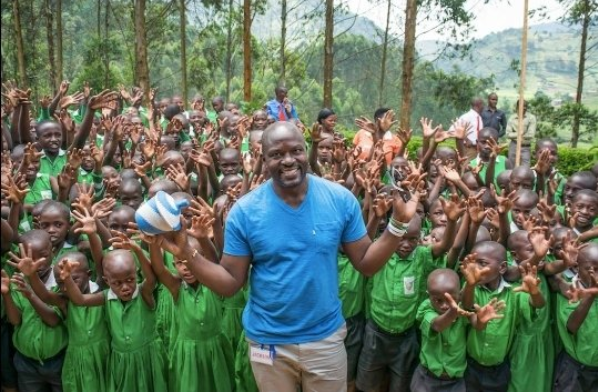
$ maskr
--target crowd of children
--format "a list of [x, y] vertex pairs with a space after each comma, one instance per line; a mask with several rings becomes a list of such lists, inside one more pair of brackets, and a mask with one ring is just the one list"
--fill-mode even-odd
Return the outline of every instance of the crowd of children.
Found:
[[[220, 297], [199, 282], [189, 261], [173, 257], [172, 242], [139, 231], [135, 223], [135, 210], [161, 190], [189, 204], [181, 218], [197, 252], [217, 263], [223, 250], [227, 213], [237, 200], [269, 179], [261, 154], [262, 131], [274, 121], [263, 109], [245, 117], [236, 105], [214, 100], [214, 111], [206, 109], [203, 97], [196, 97], [187, 112], [180, 96], [157, 101], [153, 90], [147, 109], [140, 105], [144, 93], [136, 89], [92, 95], [87, 84], [82, 93], [68, 95], [69, 83], [64, 81], [55, 97], [41, 99], [37, 121], [32, 118], [31, 92], [6, 84], [2, 112], [2, 217], [1, 224], [2, 280], [2, 388], [6, 391], [256, 391], [240, 316], [249, 295], [247, 288], [229, 299]], [[421, 194], [417, 212], [400, 238], [395, 253], [379, 272], [368, 280], [356, 271], [341, 248], [338, 254], [339, 295], [346, 324], [347, 386], [350, 391], [598, 391], [598, 165], [565, 176], [557, 170], [558, 145], [550, 139], [536, 140], [534, 167], [512, 165], [501, 153], [497, 131], [487, 127], [478, 132], [477, 157], [468, 162], [464, 142], [466, 124], [455, 123], [449, 132], [422, 118], [423, 145], [413, 157], [407, 153], [411, 130], [394, 131], [394, 111], [380, 108], [372, 120], [362, 117], [355, 121], [360, 130], [353, 143], [335, 131], [336, 114], [324, 108], [310, 130], [297, 122], [308, 140], [311, 173], [346, 186], [361, 203], [364, 222], [372, 239], [386, 228], [393, 197], [416, 191]]]

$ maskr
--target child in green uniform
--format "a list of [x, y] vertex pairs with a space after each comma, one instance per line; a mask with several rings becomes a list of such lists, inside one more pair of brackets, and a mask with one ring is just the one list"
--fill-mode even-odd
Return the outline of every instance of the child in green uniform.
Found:
[[36, 125], [37, 141], [42, 151], [40, 173], [55, 177], [59, 175], [67, 162], [66, 152], [61, 149], [63, 139], [62, 131], [60, 125], [54, 121], [45, 120]]
[[42, 210], [39, 217], [39, 227], [49, 234], [52, 244], [54, 257], [52, 261], [53, 266], [58, 260], [62, 255], [63, 253], [75, 250], [72, 244], [67, 242], [67, 238], [70, 228], [70, 210], [65, 204], [55, 201], [49, 201]]
[[535, 316], [534, 308], [541, 308], [546, 304], [539, 287], [540, 282], [537, 276], [536, 267], [522, 268], [522, 284], [514, 289], [502, 278], [507, 269], [505, 248], [501, 244], [490, 241], [484, 241], [476, 244], [469, 255], [463, 261], [461, 270], [465, 279], [462, 301], [465, 309], [473, 309], [474, 302], [484, 306], [495, 298], [505, 302], [506, 310], [502, 319], [490, 322], [483, 331], [472, 329], [468, 332], [467, 345], [468, 365], [465, 375], [467, 391], [505, 391], [508, 387], [510, 376], [508, 356], [520, 320], [524, 319], [531, 323]]
[[561, 392], [589, 392], [598, 390], [598, 339], [596, 338], [598, 329], [598, 282], [598, 244], [592, 243], [580, 247], [578, 259], [579, 273], [574, 279], [567, 293], [570, 297], [570, 301], [563, 295], [559, 295], [557, 299], [557, 317], [558, 329], [563, 343], [564, 349], [559, 356], [555, 371], [553, 390]]
[[[13, 284], [10, 290], [8, 284], [9, 278], [3, 271], [2, 284], [2, 295], [4, 302], [4, 307], [9, 321], [14, 327], [13, 341], [17, 351], [14, 360], [15, 367], [17, 371], [19, 391], [26, 392], [40, 391], [50, 388], [57, 391], [61, 389], [61, 374], [65, 351], [68, 341], [67, 332], [65, 328], [58, 308], [48, 306], [36, 295], [32, 291], [22, 274], [14, 274], [10, 280]], [[52, 258], [52, 247], [49, 236], [45, 231], [37, 230], [32, 230], [20, 236], [22, 258], [26, 254], [32, 258], [40, 261], [37, 273], [46, 288], [50, 289], [56, 285], [50, 262]]]
[[594, 223], [598, 215], [598, 193], [595, 191], [584, 189], [579, 191], [573, 196], [571, 204], [571, 216], [572, 228], [575, 233], [579, 235], [581, 243], [590, 241], [594, 242], [598, 242], [598, 234], [596, 231]]
[[356, 384], [358, 389], [368, 391], [376, 390], [380, 385], [388, 368], [390, 372], [390, 391], [398, 391], [401, 385], [409, 385], [414, 370], [417, 364], [417, 357], [419, 349], [415, 331], [415, 319], [417, 307], [421, 303], [424, 283], [428, 273], [442, 260], [441, 255], [448, 251], [455, 237], [456, 222], [465, 210], [464, 203], [459, 205], [457, 196], [453, 195], [450, 201], [440, 200], [447, 217], [447, 225], [443, 240], [430, 246], [418, 246], [420, 238], [421, 221], [418, 215], [412, 218], [405, 233], [401, 237], [394, 254], [384, 267], [369, 280], [366, 291], [370, 297], [370, 318], [366, 323], [363, 348], [359, 359]]
[[411, 383], [411, 390], [419, 392], [465, 392], [465, 384], [463, 377], [467, 364], [466, 359], [466, 339], [467, 317], [475, 328], [484, 328], [490, 320], [503, 317], [498, 312], [504, 308], [504, 303], [495, 299], [481, 308], [477, 307], [476, 312], [467, 312], [460, 308], [457, 303], [460, 297], [460, 283], [457, 273], [449, 269], [436, 269], [428, 276], [427, 287], [429, 297], [419, 306], [416, 317], [420, 327], [422, 344], [419, 358], [421, 363], [416, 370]]
[[156, 280], [150, 265], [145, 262], [141, 264], [145, 280], [137, 285], [135, 260], [130, 251], [122, 249], [107, 252], [103, 259], [104, 277], [109, 289], [102, 292], [82, 294], [71, 275], [76, 263], [67, 262], [62, 264], [61, 277], [64, 281], [67, 295], [76, 306], [103, 306], [111, 336], [111, 353], [109, 358], [107, 376], [107, 391], [139, 391], [160, 392], [168, 390], [165, 373], [165, 356], [163, 344], [157, 334], [155, 326], [155, 307], [154, 292]]
[[498, 186], [496, 181], [499, 174], [508, 169], [511, 169], [511, 162], [507, 160], [504, 156], [496, 154], [493, 150], [497, 145], [498, 141], [498, 133], [495, 129], [486, 127], [480, 130], [477, 141], [477, 145], [478, 156], [474, 159], [470, 161], [470, 165], [473, 169], [483, 162], [483, 166], [479, 173], [480, 178], [484, 184], [489, 187], [492, 182], [497, 188]]
[[46, 303], [59, 308], [66, 319], [66, 327], [69, 338], [62, 371], [62, 387], [64, 391], [69, 392], [87, 391], [94, 392], [105, 392], [107, 386], [105, 377], [110, 348], [110, 339], [105, 319], [104, 307], [87, 307], [77, 306], [71, 303], [65, 293], [65, 287], [60, 275], [60, 266], [65, 263], [72, 262], [76, 264], [71, 273], [73, 279], [83, 294], [98, 292], [100, 287], [89, 279], [91, 272], [85, 255], [79, 252], [68, 252], [63, 254], [53, 270], [59, 292], [47, 289], [37, 274], [37, 269], [40, 265], [40, 260], [36, 260], [26, 255], [16, 259], [19, 268], [29, 280], [32, 288], [36, 295]]
[[[199, 282], [193, 273], [194, 267], [191, 261], [175, 259], [174, 264], [177, 271], [176, 276], [165, 268], [160, 246], [150, 240], [149, 245], [152, 268], [158, 278], [173, 297], [175, 310], [173, 339], [171, 343], [169, 373], [169, 391], [232, 391], [234, 387], [233, 378], [233, 348], [230, 341], [223, 332], [223, 320], [220, 300], [218, 296]], [[193, 237], [188, 241], [195, 243], [195, 250], [200, 249], [200, 245]]]

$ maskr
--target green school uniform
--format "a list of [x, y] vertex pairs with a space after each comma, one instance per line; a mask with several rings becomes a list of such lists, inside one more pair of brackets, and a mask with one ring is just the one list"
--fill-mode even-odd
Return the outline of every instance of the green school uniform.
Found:
[[60, 249], [56, 252], [55, 253], [52, 261], [52, 265], [56, 265], [60, 260], [63, 256], [65, 254], [69, 252], [72, 252], [77, 251], [77, 248], [73, 245], [65, 241]]
[[[499, 174], [506, 170], [506, 164], [507, 158], [503, 156], [499, 155], [496, 159], [495, 163], [494, 178], [494, 184], [496, 189], [500, 189], [496, 180], [497, 180]], [[486, 177], [487, 168], [488, 164], [485, 163], [479, 173], [480, 178], [485, 185]], [[470, 161], [470, 167], [474, 168], [478, 166], [479, 161], [479, 157], [477, 157]]]
[[429, 299], [426, 299], [418, 308], [416, 319], [420, 323], [421, 339], [420, 364], [434, 374], [439, 377], [444, 374], [454, 378], [462, 378], [467, 365], [466, 360], [466, 337], [468, 321], [463, 317], [459, 317], [447, 328], [439, 333], [432, 329], [432, 323], [439, 315], [433, 307]]
[[347, 319], [360, 313], [364, 310], [365, 302], [365, 277], [355, 269], [346, 255], [339, 252], [338, 259], [339, 289], [339, 297], [341, 301], [343, 317]]
[[417, 246], [413, 252], [405, 259], [400, 259], [398, 255], [394, 254], [384, 267], [368, 281], [367, 288], [370, 298], [369, 310], [371, 319], [382, 329], [391, 333], [401, 333], [414, 326], [418, 306], [423, 299], [420, 295], [426, 290], [421, 287], [426, 285], [426, 271], [432, 271], [435, 261], [430, 247], [422, 246]]
[[94, 182], [92, 171], [87, 171], [82, 168], [79, 168], [78, 181], [78, 183], [82, 183], [93, 184]]
[[245, 336], [245, 332], [243, 329], [240, 339], [240, 341], [236, 349], [235, 358], [234, 376], [235, 382], [235, 392], [259, 392], [251, 366], [249, 358], [249, 346]]
[[233, 375], [234, 371], [233, 350], [230, 342], [222, 330], [222, 323], [221, 304], [218, 296], [201, 284], [196, 290], [182, 281], [178, 299], [175, 303], [176, 315], [174, 327], [177, 331], [173, 334], [172, 353], [169, 370], [169, 391], [232, 391], [234, 386]]
[[[166, 348], [166, 352], [170, 355], [173, 329], [172, 327], [174, 322], [175, 316], [174, 303], [172, 295], [168, 289], [163, 285], [159, 284], [156, 290], [157, 295], [156, 314], [156, 327], [158, 334], [164, 343], [164, 347]], [[166, 267], [171, 273], [176, 274], [177, 272], [174, 266], [174, 258], [172, 254], [168, 252], [164, 252], [163, 257], [164, 263]]]
[[36, 176], [36, 178], [30, 187], [29, 191], [25, 197], [24, 204], [29, 204], [33, 205], [43, 200], [49, 199], [53, 199], [53, 193], [50, 181], [50, 176], [47, 174], [39, 172]]
[[42, 151], [42, 156], [40, 159], [40, 168], [39, 172], [50, 176], [57, 177], [61, 172], [63, 168], [67, 162], [67, 158], [66, 151], [61, 149], [56, 157], [53, 158], [53, 159], [48, 156]]
[[149, 308], [140, 294], [141, 285], [138, 285], [131, 300], [123, 303], [111, 290], [104, 290], [105, 304], [105, 312], [109, 330], [111, 335], [111, 351], [108, 363], [107, 379], [108, 385], [107, 391], [134, 391], [163, 392], [168, 390], [166, 382], [164, 348], [155, 328], [155, 310]]
[[[525, 318], [520, 319], [509, 355], [511, 372], [508, 392], [525, 392], [529, 391], [550, 392], [552, 385], [552, 376], [554, 368], [555, 356], [553, 337], [550, 322], [551, 315], [550, 292], [546, 278], [543, 274], [537, 274], [541, 282], [539, 288], [547, 303], [543, 308], [536, 310], [536, 317], [531, 321]], [[535, 364], [531, 368], [530, 364]]]
[[69, 343], [66, 353], [62, 373], [63, 391], [68, 392], [77, 392], [81, 391], [102, 392], [107, 390], [106, 376], [107, 364], [110, 351], [110, 335], [106, 324], [104, 307], [91, 307], [77, 306], [69, 302], [66, 323], [69, 339]]
[[529, 303], [529, 295], [525, 293], [521, 293], [513, 292], [510, 284], [502, 280], [497, 290], [491, 291], [482, 286], [476, 286], [474, 294], [474, 303], [483, 306], [490, 302], [491, 298], [496, 298], [505, 302], [504, 318], [492, 320], [488, 323], [485, 329], [481, 331], [470, 329], [467, 340], [467, 354], [480, 364], [486, 366], [493, 366], [498, 365], [504, 362], [511, 347], [519, 321], [522, 319], [529, 323], [533, 322], [534, 312]]
[[241, 320], [243, 311], [246, 303], [245, 288], [244, 288], [231, 297], [227, 297], [222, 299], [221, 303], [223, 315], [222, 328], [223, 332], [231, 342], [232, 347], [236, 347], [239, 343], [243, 328]]
[[598, 366], [597, 332], [598, 330], [598, 301], [594, 301], [585, 319], [579, 328], [576, 334], [571, 334], [567, 328], [569, 318], [575, 309], [579, 306], [579, 302], [570, 304], [567, 298], [561, 295], [557, 296], [557, 323], [559, 332], [565, 351], [574, 359], [584, 365], [594, 367]]
[[[44, 323], [27, 298], [15, 289], [11, 291], [11, 295], [16, 307], [21, 313], [21, 323], [14, 327], [13, 338], [13, 342], [16, 349], [23, 355], [29, 358], [42, 362], [57, 355], [67, 346], [68, 340], [67, 332], [63, 322], [53, 328]], [[60, 310], [55, 307], [51, 308], [60, 316]]]

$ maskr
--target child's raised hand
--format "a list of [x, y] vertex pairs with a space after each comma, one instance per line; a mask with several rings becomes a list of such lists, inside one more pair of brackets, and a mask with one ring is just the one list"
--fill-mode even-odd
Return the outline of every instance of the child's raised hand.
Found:
[[422, 117], [420, 120], [420, 123], [422, 127], [423, 133], [424, 138], [428, 139], [434, 136], [439, 129], [440, 127], [438, 126], [434, 128], [433, 127], [433, 120], [431, 119], [426, 118]]
[[71, 276], [73, 268], [77, 267], [80, 263], [77, 261], [67, 259], [63, 259], [59, 262], [58, 266], [60, 271], [60, 277], [62, 281], [66, 280]]
[[470, 197], [467, 201], [467, 210], [469, 215], [472, 222], [478, 225], [482, 223], [487, 215], [487, 211], [484, 208], [483, 202], [479, 199], [475, 197]]
[[1, 271], [1, 281], [0, 292], [3, 294], [8, 294], [10, 291], [10, 278], [6, 271], [3, 268]]
[[490, 187], [492, 195], [497, 202], [497, 209], [500, 214], [505, 214], [513, 208], [513, 203], [520, 197], [516, 195], [516, 191], [513, 191], [507, 195], [505, 190], [502, 190], [500, 195], [497, 194], [494, 184], [491, 184]]
[[113, 236], [109, 241], [115, 249], [123, 249], [133, 251], [140, 251], [141, 249], [139, 245], [135, 241], [130, 238], [124, 233], [114, 230], [109, 230]]
[[74, 231], [75, 234], [79, 234], [82, 233], [88, 235], [93, 235], [97, 230], [96, 217], [90, 213], [90, 212], [87, 208], [83, 208], [81, 213], [76, 210], [72, 211], [71, 215], [72, 215], [74, 219], [81, 223], [81, 227], [76, 228]]
[[451, 310], [455, 312], [459, 315], [464, 317], [468, 317], [472, 315], [473, 315], [473, 313], [465, 310], [460, 307], [450, 293], [446, 292], [444, 295], [448, 302]]
[[492, 298], [489, 303], [482, 307], [476, 304], [474, 306], [475, 312], [477, 316], [478, 322], [485, 324], [494, 319], [499, 319], [504, 318], [504, 314], [498, 312], [503, 312], [506, 306], [504, 301], [500, 301], [496, 298]]
[[532, 169], [533, 169], [540, 175], [546, 175], [550, 169], [551, 167], [551, 162], [550, 151], [546, 149], [547, 150], [542, 150], [539, 155], [538, 159], [535, 165]]
[[116, 204], [116, 199], [109, 197], [105, 197], [105, 198], [95, 203], [91, 207], [91, 214], [98, 219], [103, 219], [109, 215]]
[[373, 201], [373, 209], [376, 217], [381, 218], [385, 217], [388, 212], [393, 204], [393, 198], [388, 196], [386, 193], [381, 193], [377, 195]]
[[501, 150], [501, 146], [497, 143], [497, 141], [492, 138], [488, 138], [487, 141], [487, 143], [491, 150], [490, 155], [491, 158], [495, 158], [499, 155]]
[[29, 188], [22, 188], [18, 186], [13, 177], [10, 173], [2, 174], [7, 177], [8, 181], [7, 183], [2, 182], [1, 187], [1, 191], [5, 198], [5, 199], [14, 204], [23, 204], [24, 201], [27, 194], [30, 190]]
[[184, 169], [182, 164], [176, 164], [178, 165], [173, 165], [168, 168], [166, 172], [168, 178], [177, 184], [181, 190], [185, 191], [185, 190], [189, 189], [191, 178], [191, 174], [187, 174]]
[[520, 265], [519, 269], [521, 273], [521, 285], [513, 289], [513, 292], [525, 292], [532, 295], [539, 293], [539, 286], [541, 281], [538, 277], [537, 272], [537, 266], [533, 265], [525, 264], [527, 265]]
[[31, 276], [36, 273], [42, 263], [46, 262], [46, 258], [42, 258], [35, 260], [33, 258], [33, 254], [32, 250], [28, 247], [21, 243], [19, 246], [20, 253], [20, 257], [11, 252], [8, 254], [12, 261], [7, 261], [7, 263], [13, 267], [18, 269], [27, 277]]
[[490, 272], [490, 267], [485, 267], [481, 269], [477, 266], [476, 260], [477, 254], [473, 253], [466, 256], [461, 263], [460, 268], [462, 274], [466, 281], [468, 285], [473, 286], [477, 285], [488, 272]]
[[322, 135], [322, 126], [318, 123], [314, 123], [310, 131], [310, 137], [313, 143], [318, 143], [322, 141], [323, 140]]
[[202, 239], [209, 238], [212, 233], [212, 226], [216, 219], [207, 214], [203, 214], [198, 216], [193, 216], [191, 220], [191, 228], [187, 229], [187, 233], [191, 236], [197, 239]]
[[29, 284], [25, 280], [23, 274], [19, 273], [14, 273], [10, 280], [16, 287], [16, 290], [22, 293], [24, 297], [29, 298], [33, 295], [33, 293]]
[[549, 205], [546, 197], [542, 197], [537, 206], [538, 211], [541, 213], [542, 220], [547, 224], [551, 225], [550, 224], [555, 221], [556, 217], [556, 205]]
[[81, 166], [82, 160], [82, 151], [81, 149], [73, 148], [74, 149], [69, 149], [67, 153], [67, 160], [70, 165], [75, 169], [77, 169]]
[[531, 230], [528, 234], [528, 238], [534, 250], [536, 257], [540, 260], [544, 258], [548, 252], [550, 248], [554, 243], [554, 238], [551, 234], [547, 240], [546, 236], [546, 232], [545, 228], [541, 227], [536, 227]]
[[396, 135], [403, 144], [403, 145], [407, 145], [411, 139], [413, 132], [411, 129], [408, 129], [404, 130], [400, 128], [395, 131]]
[[448, 219], [452, 221], [456, 221], [462, 216], [465, 211], [467, 207], [465, 200], [460, 200], [458, 195], [455, 193], [451, 193], [450, 199], [446, 200], [442, 196], [438, 198]]

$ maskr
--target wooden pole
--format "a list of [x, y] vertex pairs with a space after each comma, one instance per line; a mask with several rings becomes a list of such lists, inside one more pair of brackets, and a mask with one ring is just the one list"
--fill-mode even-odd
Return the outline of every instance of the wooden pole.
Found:
[[528, 20], [528, 14], [529, 0], [524, 0], [524, 6], [523, 25], [522, 40], [521, 63], [520, 82], [518, 108], [518, 131], [517, 136], [516, 159], [515, 165], [519, 167], [521, 160], [521, 151], [523, 131], [524, 121], [524, 110], [525, 102], [524, 98], [526, 75], [527, 51]]

